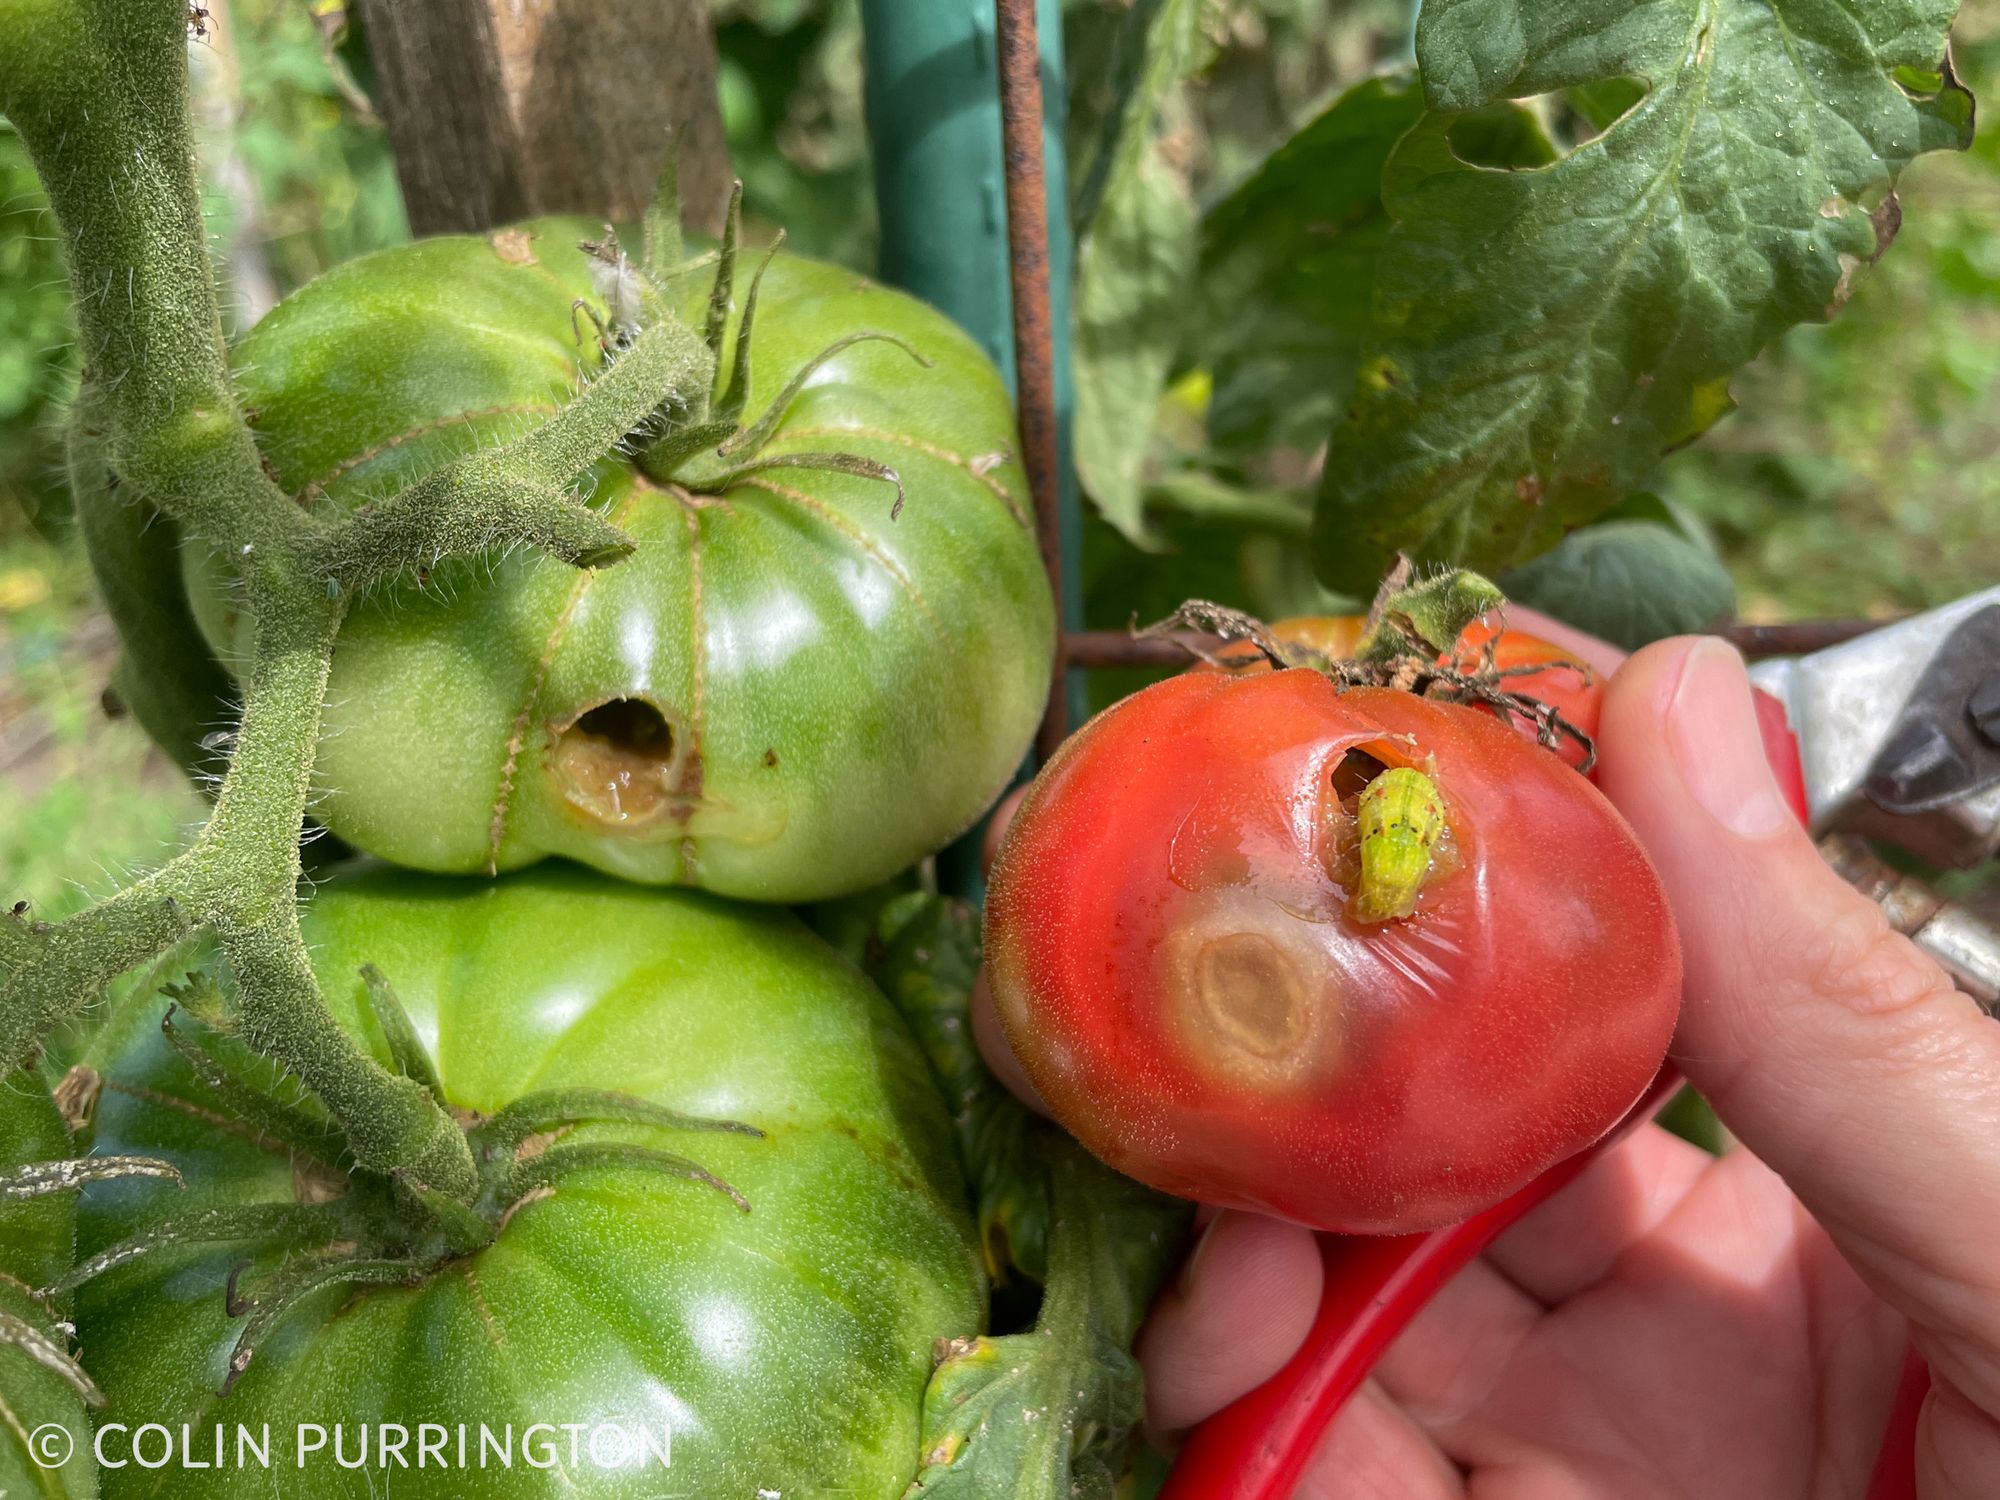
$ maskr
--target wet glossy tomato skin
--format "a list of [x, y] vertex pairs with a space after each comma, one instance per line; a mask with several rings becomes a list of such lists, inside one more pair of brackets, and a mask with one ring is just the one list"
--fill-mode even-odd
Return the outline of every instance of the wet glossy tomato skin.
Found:
[[[1119, 1169], [1170, 1193], [1346, 1232], [1400, 1233], [1452, 1222], [1500, 1199], [1610, 1128], [1661, 1064], [1677, 1015], [1679, 943], [1657, 876], [1617, 812], [1575, 772], [1486, 713], [1380, 689], [1338, 690], [1318, 672], [1290, 670], [1242, 677], [1196, 672], [1152, 686], [1096, 718], [1048, 766], [1011, 826], [994, 871], [987, 911], [989, 977], [1006, 1036], [1044, 1099], [1089, 1148]], [[1450, 832], [1411, 919], [1364, 927], [1349, 916], [1343, 825], [1328, 790], [1348, 750], [1425, 767], [1444, 799]]]

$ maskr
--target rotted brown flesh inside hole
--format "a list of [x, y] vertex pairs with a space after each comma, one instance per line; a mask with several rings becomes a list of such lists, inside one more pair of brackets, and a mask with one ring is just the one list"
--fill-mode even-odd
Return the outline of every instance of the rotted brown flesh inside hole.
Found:
[[1330, 785], [1335, 796], [1351, 810], [1355, 801], [1368, 784], [1392, 765], [1363, 748], [1356, 747], [1346, 750], [1330, 774]]
[[1360, 876], [1358, 824], [1355, 814], [1360, 794], [1368, 784], [1390, 767], [1391, 763], [1358, 746], [1345, 751], [1328, 776], [1328, 793], [1322, 803], [1322, 832], [1321, 858], [1330, 878], [1344, 892], [1354, 891]]
[[555, 734], [548, 761], [549, 771], [566, 802], [586, 817], [610, 828], [642, 829], [670, 815], [677, 801], [685, 756], [683, 742], [674, 722], [659, 707], [643, 699], [618, 697], [585, 710]]

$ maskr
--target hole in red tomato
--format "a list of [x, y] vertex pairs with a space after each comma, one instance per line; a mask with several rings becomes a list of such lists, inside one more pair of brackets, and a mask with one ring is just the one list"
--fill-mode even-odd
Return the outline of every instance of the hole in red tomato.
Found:
[[1347, 750], [1329, 773], [1329, 794], [1323, 802], [1321, 860], [1330, 878], [1344, 894], [1353, 891], [1360, 874], [1356, 813], [1359, 796], [1366, 786], [1393, 764], [1358, 747]]
[[1335, 794], [1350, 811], [1364, 788], [1389, 767], [1389, 763], [1361, 748], [1351, 748], [1344, 753], [1330, 774], [1330, 783]]
[[635, 827], [650, 824], [667, 814], [673, 804], [681, 770], [681, 738], [665, 712], [644, 699], [618, 697], [585, 710], [555, 734], [549, 768], [566, 802], [596, 822], [613, 826]]

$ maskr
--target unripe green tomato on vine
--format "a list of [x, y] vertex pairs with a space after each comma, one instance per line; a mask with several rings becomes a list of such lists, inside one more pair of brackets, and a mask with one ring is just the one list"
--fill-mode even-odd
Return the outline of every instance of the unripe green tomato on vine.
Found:
[[[762, 456], [844, 455], [894, 469], [902, 486], [836, 467], [776, 467], [733, 481], [714, 446], [675, 466], [615, 455], [595, 468], [588, 500], [639, 543], [617, 566], [582, 571], [527, 551], [439, 568], [356, 602], [337, 645], [316, 774], [318, 817], [351, 845], [406, 866], [441, 872], [500, 871], [558, 854], [638, 882], [687, 884], [754, 900], [801, 901], [855, 891], [948, 843], [996, 797], [1026, 748], [1048, 689], [1055, 614], [1034, 541], [1010, 405], [998, 374], [969, 338], [935, 310], [834, 266], [778, 255], [761, 285], [744, 422], [752, 425], [818, 353], [858, 332], [894, 335], [842, 347], [789, 402]], [[242, 339], [233, 359], [251, 427], [279, 484], [312, 510], [361, 507], [471, 452], [516, 439], [547, 419], [616, 349], [592, 323], [621, 317], [617, 284], [578, 244], [600, 226], [548, 219], [490, 236], [424, 240], [345, 263], [288, 298]], [[248, 621], [231, 592], [231, 558], [189, 548], [190, 587], [204, 631], [226, 663], [245, 659]], [[699, 330], [714, 276], [712, 257], [670, 280], [668, 299]], [[726, 381], [752, 267], [745, 256], [724, 350]]]
[[[11, 1200], [0, 1194], [0, 1496], [34, 1497], [38, 1500], [79, 1500], [96, 1494], [96, 1470], [90, 1454], [90, 1424], [83, 1399], [73, 1382], [37, 1354], [37, 1349], [67, 1349], [69, 1343], [55, 1321], [67, 1313], [67, 1300], [50, 1306], [29, 1289], [48, 1286], [70, 1268], [74, 1235], [74, 1193], [60, 1193]], [[0, 1076], [0, 1178], [26, 1164], [60, 1160], [74, 1155], [64, 1124], [46, 1089], [29, 1073]]]
[[[476, 1131], [533, 1095], [598, 1090], [756, 1132], [597, 1121], [530, 1135], [518, 1150], [525, 1163], [640, 1147], [650, 1160], [604, 1159], [530, 1190], [480, 1200], [498, 1226], [486, 1246], [438, 1258], [381, 1182], [299, 1154], [245, 1126], [163, 1037], [159, 1007], [133, 1005], [96, 1040], [90, 1061], [106, 1075], [93, 1147], [170, 1159], [187, 1173], [184, 1193], [113, 1184], [90, 1188], [79, 1214], [82, 1254], [215, 1210], [280, 1204], [327, 1220], [211, 1244], [198, 1234], [102, 1273], [77, 1292], [78, 1336], [108, 1400], [102, 1422], [190, 1427], [200, 1462], [223, 1424], [230, 1461], [216, 1468], [106, 1469], [105, 1500], [261, 1500], [275, 1494], [319, 1500], [603, 1500], [607, 1497], [817, 1495], [899, 1500], [921, 1462], [921, 1406], [938, 1342], [979, 1332], [985, 1289], [942, 1099], [917, 1045], [879, 990], [786, 912], [612, 881], [550, 864], [496, 880], [439, 880], [386, 869], [328, 883], [305, 909], [306, 938], [333, 1018], [382, 1060], [391, 1057], [359, 971], [372, 961], [388, 975], [455, 1117], [468, 1125], [482, 1163], [499, 1148]], [[343, 1261], [389, 1268], [373, 1280], [329, 1281], [289, 1302], [286, 1279]], [[341, 1428], [352, 1467], [299, 1448], [299, 1423]], [[269, 1426], [270, 1467], [235, 1459], [235, 1433]], [[480, 1426], [512, 1435], [513, 1465], [480, 1459]], [[418, 1466], [420, 1423], [448, 1433], [442, 1459]], [[407, 1428], [401, 1459], [382, 1453], [365, 1425]], [[551, 1468], [524, 1459], [533, 1423], [555, 1428], [532, 1441]], [[112, 1436], [107, 1461], [128, 1458], [131, 1432]], [[582, 1424], [581, 1457], [572, 1457], [563, 1424]]]

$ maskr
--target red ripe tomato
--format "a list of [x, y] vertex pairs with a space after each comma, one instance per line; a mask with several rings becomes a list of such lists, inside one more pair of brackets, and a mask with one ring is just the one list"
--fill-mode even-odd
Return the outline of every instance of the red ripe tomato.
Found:
[[[1296, 669], [1260, 674], [1191, 673], [1157, 684], [1109, 709], [1072, 738], [1044, 771], [1007, 831], [986, 906], [989, 980], [1007, 1038], [1045, 1101], [1085, 1145], [1115, 1167], [1167, 1192], [1344, 1232], [1399, 1233], [1450, 1223], [1502, 1198], [1612, 1127], [1655, 1075], [1677, 1019], [1679, 945], [1659, 879], [1621, 818], [1584, 778], [1488, 713], [1376, 687], [1340, 691], [1320, 672]], [[1357, 793], [1398, 766], [1423, 771], [1435, 796], [1421, 887], [1408, 917], [1360, 919]]]
[[[1493, 644], [1492, 666], [1503, 672], [1517, 672], [1501, 684], [1506, 690], [1527, 695], [1556, 710], [1568, 724], [1594, 740], [1598, 729], [1605, 685], [1591, 669], [1562, 648], [1524, 631], [1502, 629], [1490, 615], [1472, 623], [1461, 635], [1456, 648], [1456, 665], [1471, 672], [1485, 665], [1484, 649], [1490, 640]], [[1568, 765], [1582, 764], [1585, 749], [1573, 736], [1564, 736], [1554, 748]], [[1515, 719], [1517, 727], [1525, 727], [1525, 720]], [[1543, 668], [1534, 672], [1520, 670], [1530, 667]]]

